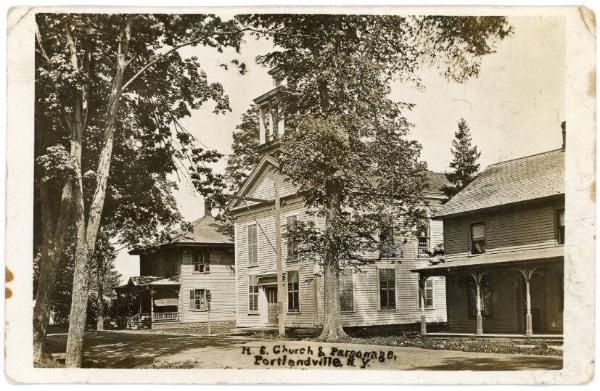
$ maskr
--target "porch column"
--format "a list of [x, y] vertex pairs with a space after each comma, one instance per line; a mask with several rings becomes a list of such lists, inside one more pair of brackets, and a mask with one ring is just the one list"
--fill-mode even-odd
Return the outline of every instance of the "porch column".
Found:
[[426, 284], [427, 276], [419, 275], [419, 298], [421, 317], [421, 335], [425, 335], [427, 332], [426, 323], [425, 300], [425, 288]]
[[475, 283], [476, 287], [476, 335], [482, 335], [483, 333], [481, 303], [481, 283], [484, 273], [480, 272], [471, 273], [471, 277], [472, 277]]
[[151, 326], [150, 326], [152, 329], [152, 324], [154, 320], [153, 314], [154, 312], [153, 308], [154, 306], [154, 293], [155, 293], [153, 289], [150, 289], [150, 318]]
[[528, 338], [533, 335], [532, 324], [531, 303], [530, 282], [532, 277], [536, 270], [535, 268], [525, 268], [519, 270], [523, 277], [525, 281], [526, 297], [526, 328], [525, 334]]

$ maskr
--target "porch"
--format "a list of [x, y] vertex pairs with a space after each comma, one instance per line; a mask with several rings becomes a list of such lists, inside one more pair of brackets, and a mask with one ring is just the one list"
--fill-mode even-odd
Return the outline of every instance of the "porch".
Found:
[[179, 304], [179, 281], [176, 277], [164, 278], [149, 276], [131, 277], [127, 284], [116, 288], [117, 296], [117, 311], [118, 327], [131, 329], [152, 328], [160, 327], [172, 323], [178, 323], [180, 319]]
[[[421, 300], [423, 302], [425, 283], [430, 276], [446, 276], [446, 286], [448, 331], [443, 333], [428, 333], [422, 315], [421, 326], [421, 334], [429, 336], [496, 337], [519, 338], [562, 339], [563, 321], [563, 281], [564, 277], [563, 256], [552, 256], [559, 253], [556, 249], [540, 251], [515, 252], [511, 254], [488, 254], [449, 261], [449, 262], [413, 270], [419, 273], [419, 284]], [[551, 256], [538, 258], [525, 255], [545, 254]]]

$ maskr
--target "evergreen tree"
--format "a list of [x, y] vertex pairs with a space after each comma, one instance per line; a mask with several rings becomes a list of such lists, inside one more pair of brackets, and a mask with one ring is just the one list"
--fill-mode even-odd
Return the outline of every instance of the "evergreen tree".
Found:
[[480, 156], [480, 153], [475, 145], [472, 145], [472, 139], [470, 129], [464, 118], [461, 118], [458, 122], [458, 129], [455, 133], [455, 138], [452, 143], [452, 148], [453, 160], [450, 164], [451, 172], [446, 172], [445, 175], [450, 184], [441, 188], [448, 200], [467, 186], [477, 175], [480, 166], [477, 162]]

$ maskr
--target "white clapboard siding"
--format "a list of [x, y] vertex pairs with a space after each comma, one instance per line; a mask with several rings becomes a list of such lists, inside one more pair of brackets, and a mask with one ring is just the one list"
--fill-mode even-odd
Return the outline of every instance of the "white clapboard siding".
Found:
[[210, 319], [216, 321], [231, 321], [235, 320], [236, 309], [235, 300], [235, 275], [233, 253], [227, 250], [213, 249], [209, 252], [210, 266], [210, 272], [206, 273], [202, 273], [194, 272], [191, 253], [184, 253], [181, 268], [180, 281], [181, 285], [179, 298], [180, 316], [181, 322], [204, 322], [208, 320], [208, 311], [196, 311], [190, 309], [190, 290], [199, 289], [209, 289], [212, 297], [211, 306]]
[[[364, 267], [363, 273], [355, 273], [354, 278], [354, 311], [341, 315], [345, 326], [360, 326], [410, 323], [419, 322], [421, 313], [418, 304], [418, 275], [410, 270], [426, 265], [427, 260], [417, 257], [417, 238], [410, 238], [405, 244], [403, 238], [398, 238], [398, 255], [393, 264], [388, 260]], [[259, 284], [258, 313], [248, 313], [248, 275], [273, 276], [276, 270], [275, 243], [275, 223], [274, 212], [271, 205], [250, 210], [244, 209], [239, 210], [235, 220], [235, 245], [237, 325], [241, 327], [256, 326], [263, 326], [267, 324], [267, 303], [264, 291]], [[286, 313], [286, 327], [312, 327], [322, 323], [323, 307], [323, 279], [315, 276], [315, 267], [313, 263], [287, 263], [287, 246], [284, 238], [282, 244], [283, 270], [299, 270], [300, 288], [300, 311], [296, 313]], [[315, 217], [307, 213], [300, 198], [289, 199], [296, 191], [293, 185], [273, 169], [268, 167], [257, 179], [245, 195], [248, 197], [274, 200], [273, 178], [279, 175], [280, 197], [289, 197], [281, 206], [281, 226], [284, 233], [286, 217], [293, 214], [298, 214], [298, 221], [312, 220], [320, 228], [324, 228], [324, 219]], [[378, 267], [392, 267], [396, 269], [396, 310], [379, 310], [379, 294]], [[446, 315], [445, 282], [443, 278], [434, 278], [434, 308], [426, 310], [428, 322], [445, 322]], [[248, 266], [248, 239], [247, 232], [249, 224], [257, 224], [258, 266]], [[443, 227], [441, 221], [430, 221], [430, 247], [443, 242]], [[378, 253], [368, 254], [372, 258], [377, 258]], [[433, 204], [437, 205], [440, 201], [433, 199]]]

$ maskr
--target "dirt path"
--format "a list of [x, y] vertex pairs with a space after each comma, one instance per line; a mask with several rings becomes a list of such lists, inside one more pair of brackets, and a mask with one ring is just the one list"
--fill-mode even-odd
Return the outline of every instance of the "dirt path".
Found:
[[[562, 357], [532, 356], [509, 354], [478, 353], [441, 350], [432, 350], [410, 347], [396, 347], [369, 345], [320, 343], [308, 341], [287, 341], [259, 340], [246, 337], [224, 336], [211, 337], [184, 335], [168, 335], [128, 332], [94, 332], [86, 335], [85, 367], [133, 368], [138, 367], [221, 368], [244, 368], [349, 369], [444, 370], [512, 370], [535, 369], [561, 369]], [[49, 335], [51, 352], [59, 356], [64, 352], [66, 341], [65, 334]]]

